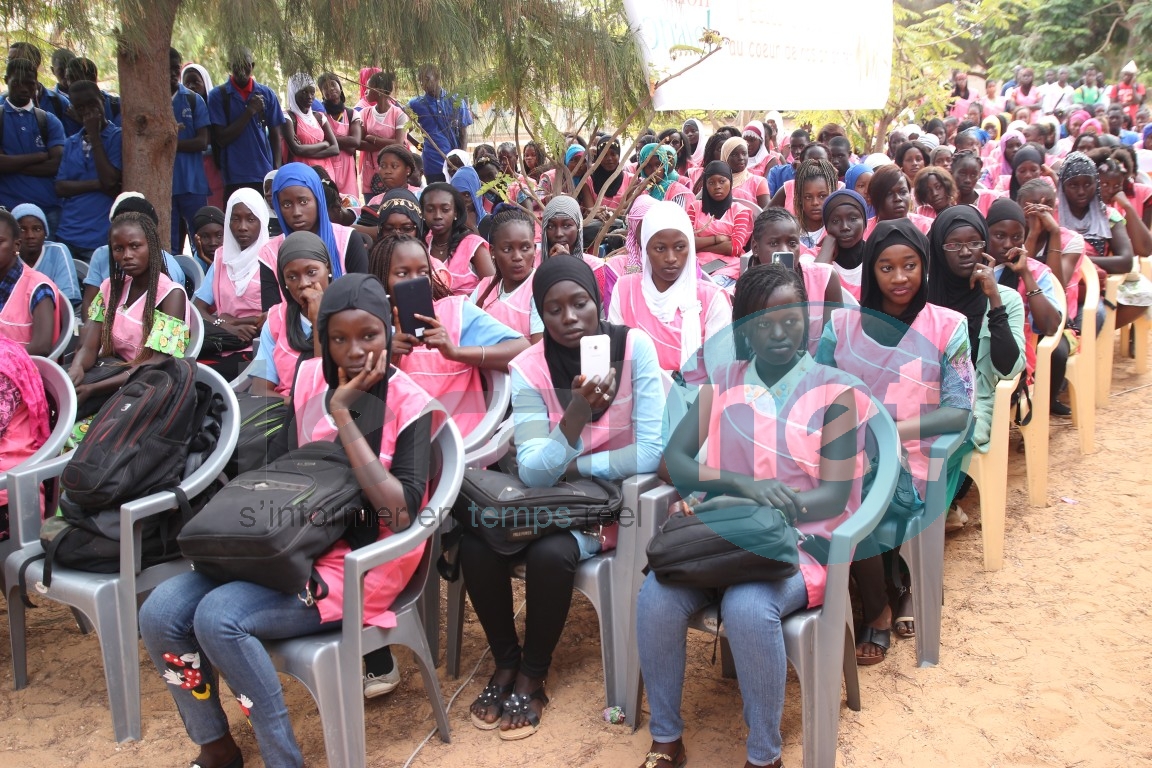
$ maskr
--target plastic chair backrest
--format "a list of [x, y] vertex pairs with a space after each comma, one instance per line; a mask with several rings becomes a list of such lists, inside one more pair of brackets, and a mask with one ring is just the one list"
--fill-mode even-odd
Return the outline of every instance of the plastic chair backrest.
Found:
[[189, 342], [185, 353], [185, 357], [191, 359], [196, 359], [202, 349], [204, 338], [204, 324], [198, 310], [189, 306]]
[[[67, 304], [66, 309], [62, 313], [62, 321], [59, 336], [52, 350], [48, 353], [47, 357], [55, 361], [59, 360], [75, 337], [77, 320], [70, 304]], [[57, 301], [68, 301], [57, 291]]]
[[[191, 284], [193, 292], [200, 288], [205, 278], [205, 272], [199, 261], [194, 257], [182, 254], [177, 254], [173, 256], [184, 272], [186, 282]], [[187, 297], [191, 302], [191, 294]]]
[[487, 409], [483, 419], [468, 435], [462, 436], [464, 453], [469, 454], [482, 446], [490, 439], [507, 416], [511, 402], [510, 376], [508, 372], [489, 369], [480, 369], [485, 382], [485, 397]]
[[749, 209], [753, 212], [754, 216], [758, 216], [763, 210], [757, 203], [740, 197], [733, 197], [733, 202]]
[[89, 263], [75, 258], [74, 257], [73, 261], [82, 292], [83, 290], [83, 282], [87, 276], [89, 271]]

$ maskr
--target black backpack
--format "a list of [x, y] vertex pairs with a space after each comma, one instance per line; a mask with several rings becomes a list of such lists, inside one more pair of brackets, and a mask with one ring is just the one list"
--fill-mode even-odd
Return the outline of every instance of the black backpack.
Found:
[[176, 486], [183, 478], [190, 442], [200, 428], [204, 411], [208, 408], [207, 396], [198, 396], [195, 363], [189, 360], [166, 357], [155, 363], [143, 365], [134, 370], [123, 387], [106, 402], [91, 422], [86, 437], [76, 450], [60, 477], [61, 487], [72, 502], [84, 509], [97, 510], [117, 506], [124, 501]]
[[236, 394], [239, 407], [238, 415], [240, 422], [239, 433], [236, 448], [225, 470], [228, 477], [236, 477], [243, 473], [260, 468], [279, 458], [295, 445], [295, 425], [291, 408], [284, 399], [277, 396], [264, 396], [241, 392]]
[[263, 468], [245, 473], [231, 480], [182, 530], [177, 540], [184, 556], [193, 562], [195, 570], [217, 581], [243, 580], [293, 595], [307, 589], [315, 600], [324, 598], [328, 589], [313, 569], [314, 561], [343, 537], [354, 549], [378, 539], [378, 517], [366, 509], [361, 499], [361, 490], [341, 444], [329, 442], [313, 442], [292, 451]]

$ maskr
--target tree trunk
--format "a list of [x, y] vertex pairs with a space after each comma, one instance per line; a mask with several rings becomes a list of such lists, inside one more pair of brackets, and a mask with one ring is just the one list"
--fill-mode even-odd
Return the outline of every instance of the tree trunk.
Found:
[[177, 142], [176, 124], [173, 113], [169, 71], [169, 51], [174, 22], [181, 0], [153, 0], [138, 4], [129, 0], [120, 0], [120, 22], [124, 31], [120, 37], [117, 54], [118, 73], [122, 99], [122, 121], [123, 189], [141, 192], [155, 207], [160, 219], [158, 230], [162, 246], [169, 248], [172, 186], [172, 174]]

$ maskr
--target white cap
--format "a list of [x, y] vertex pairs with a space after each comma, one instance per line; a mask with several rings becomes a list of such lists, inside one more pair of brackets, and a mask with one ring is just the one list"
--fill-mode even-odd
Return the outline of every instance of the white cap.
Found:
[[1135, 60], [1131, 60], [1121, 69], [1121, 73], [1126, 73], [1137, 74], [1139, 70], [1138, 69], [1134, 61]]

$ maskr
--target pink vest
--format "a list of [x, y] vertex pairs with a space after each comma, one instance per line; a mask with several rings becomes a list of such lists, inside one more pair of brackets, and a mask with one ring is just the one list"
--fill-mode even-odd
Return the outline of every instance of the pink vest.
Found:
[[[806, 356], [798, 365], [807, 368], [802, 374], [794, 368], [786, 377], [801, 376], [783, 402], [779, 402], [756, 375], [750, 372], [748, 362], [729, 363], [713, 373], [715, 385], [707, 389], [711, 394], [706, 465], [747, 475], [759, 479], [774, 479], [801, 492], [815, 489], [819, 484], [821, 438], [825, 412], [846, 390], [854, 393], [858, 416], [856, 478], [862, 478], [865, 470], [864, 424], [873, 409], [867, 390], [851, 376], [829, 366], [819, 365]], [[816, 607], [823, 603], [827, 569], [801, 549], [800, 568], [808, 593], [808, 607]], [[845, 510], [839, 516], [798, 524], [803, 532], [830, 538], [834, 529], [858, 509], [861, 501], [861, 482], [855, 479]]]
[[277, 393], [284, 397], [290, 397], [293, 393], [293, 380], [296, 370], [296, 365], [301, 353], [292, 348], [289, 343], [286, 326], [286, 303], [282, 302], [269, 309], [267, 321], [274, 342], [272, 357], [279, 381], [275, 388]]
[[734, 197], [741, 197], [755, 203], [759, 204], [757, 198], [759, 194], [768, 194], [768, 191], [765, 179], [754, 174], [750, 174], [746, 180], [741, 184], [733, 188], [732, 193]]
[[615, 210], [618, 205], [622, 202], [630, 187], [634, 176], [632, 172], [624, 171], [621, 175], [621, 183], [615, 195], [611, 196], [606, 195], [601, 203], [602, 207], [610, 211]]
[[[401, 357], [398, 367], [403, 371], [430, 396], [438, 400], [452, 417], [463, 437], [467, 437], [484, 418], [487, 408], [484, 396], [483, 385], [479, 368], [460, 362], [448, 360], [439, 351], [422, 346], [415, 347], [410, 354]], [[462, 333], [462, 306], [469, 301], [466, 296], [452, 296], [435, 302], [436, 319], [443, 325], [454, 345], [459, 346]]]
[[[355, 229], [334, 223], [331, 225], [338, 253], [334, 255], [329, 253], [330, 258], [338, 259], [343, 273], [347, 273], [345, 258], [349, 241]], [[281, 234], [269, 239], [265, 245], [261, 248], [259, 256], [261, 262], [270, 268], [274, 274], [279, 275], [278, 258], [279, 250], [287, 235]]]
[[[309, 144], [326, 143], [326, 138], [323, 126], [327, 119], [327, 115], [313, 111], [313, 116], [317, 119], [318, 126], [309, 125], [298, 115], [294, 115], [295, 133], [298, 142], [303, 145]], [[324, 169], [334, 181], [335, 179], [335, 168], [333, 163], [334, 158], [311, 158], [298, 157], [294, 159], [312, 166], [318, 166]]]
[[823, 330], [825, 303], [825, 298], [830, 280], [834, 271], [832, 265], [812, 262], [802, 264], [802, 274], [808, 299], [809, 330], [808, 349], [810, 354], [815, 355]]
[[[396, 597], [404, 588], [418, 567], [423, 551], [421, 546], [393, 561], [369, 571], [365, 578], [364, 592], [365, 596], [364, 614], [365, 624], [387, 628], [396, 626], [395, 616], [389, 609]], [[302, 364], [294, 402], [300, 444], [312, 441], [339, 441], [336, 427], [323, 406], [328, 387], [323, 376], [321, 359], [312, 359]], [[424, 413], [429, 405], [429, 396], [402, 372], [394, 370], [388, 382], [387, 405], [380, 454], [381, 463], [386, 467], [391, 466], [398, 436]], [[340, 540], [315, 562], [315, 568], [330, 590], [328, 595], [317, 602], [323, 622], [336, 621], [342, 619], [344, 575], [344, 557], [351, 550], [345, 541]], [[445, 422], [445, 414], [437, 408], [433, 413], [433, 436]], [[387, 520], [382, 519], [378, 541], [387, 538], [393, 534], [386, 526]], [[415, 512], [409, 511], [415, 525], [420, 525]]]
[[[859, 378], [884, 405], [897, 423], [936, 410], [939, 406], [944, 351], [956, 328], [967, 323], [966, 318], [958, 312], [927, 303], [897, 346], [889, 347], [880, 344], [864, 333], [861, 324], [861, 312], [854, 310], [835, 310], [831, 318], [837, 341], [835, 352], [836, 367]], [[929, 480], [938, 477], [943, 466], [929, 467], [928, 453], [936, 437], [904, 441], [914, 482], [923, 498]]]
[[1006, 196], [1006, 192], [1000, 192], [995, 190], [981, 189], [976, 190], [977, 200], [973, 207], [975, 207], [986, 217], [991, 206], [996, 200]]
[[[906, 217], [918, 229], [927, 236], [932, 226], [933, 220], [922, 215], [913, 212], [909, 212]], [[880, 221], [877, 217], [869, 219], [865, 229], [864, 238], [869, 238]]]
[[[584, 455], [605, 451], [622, 449], [635, 444], [635, 431], [633, 423], [632, 348], [635, 331], [630, 331], [626, 345], [624, 361], [616, 395], [608, 409], [598, 421], [589, 421], [580, 434]], [[544, 351], [544, 343], [533, 345], [513, 359], [509, 367], [519, 373], [542, 396], [547, 408], [550, 427], [554, 428], [560, 422], [565, 410], [560, 404], [555, 392]]]
[[[667, 371], [679, 371], [681, 367], [681, 335], [682, 317], [678, 309], [675, 319], [666, 324], [654, 317], [648, 307], [643, 295], [642, 287], [643, 273], [621, 276], [614, 289], [614, 301], [619, 306], [623, 324], [631, 328], [643, 330], [654, 342], [661, 368]], [[704, 280], [697, 280], [697, 297], [701, 304], [701, 332], [700, 347], [704, 344], [706, 331], [705, 323], [712, 301], [728, 301], [727, 294], [715, 284]]]
[[250, 280], [243, 294], [237, 296], [234, 282], [229, 278], [227, 268], [220, 255], [222, 251], [218, 251], [214, 264], [213, 275], [213, 295], [217, 314], [229, 314], [239, 318], [253, 317], [262, 314], [261, 289], [261, 277], [259, 268]]
[[5, 306], [0, 312], [0, 335], [26, 346], [33, 339], [33, 318], [29, 307], [33, 294], [42, 285], [46, 285], [53, 290], [55, 309], [53, 314], [54, 326], [52, 337], [53, 345], [59, 340], [63, 308], [67, 303], [58, 290], [47, 276], [24, 264], [21, 275], [13, 289]]
[[[468, 295], [475, 289], [479, 282], [479, 278], [472, 269], [472, 259], [479, 247], [489, 245], [479, 234], [470, 233], [462, 240], [445, 264], [449, 279], [448, 287], [455, 295]], [[427, 243], [431, 245], [433, 234], [429, 233], [426, 237]]]
[[[357, 176], [356, 155], [355, 151], [341, 150], [339, 155], [328, 159], [332, 167], [331, 175], [340, 194], [356, 198], [360, 197]], [[348, 136], [350, 129], [350, 125], [345, 114], [338, 120], [326, 116], [337, 138]]]
[[[501, 286], [496, 286], [488, 295], [481, 308], [490, 315], [527, 338], [531, 337], [531, 321], [533, 273], [505, 299], [500, 298]], [[483, 296], [496, 277], [491, 276], [482, 279], [477, 286], [478, 297]]]
[[[100, 288], [105, 304], [105, 322], [112, 322], [113, 353], [125, 361], [133, 360], [144, 348], [144, 309], [148, 294], [143, 292], [133, 304], [115, 309], [109, 306], [110, 279], [105, 279]], [[163, 273], [158, 276], [158, 285], [155, 304], [157, 308], [172, 291], [184, 292], [184, 288], [174, 282]], [[131, 277], [125, 276], [121, 296], [127, 297], [131, 284]], [[183, 321], [187, 324], [190, 305], [186, 299]]]
[[[404, 115], [404, 111], [393, 103], [383, 115], [377, 115], [375, 106], [368, 106], [360, 112], [363, 123], [363, 135], [381, 136], [391, 143], [401, 144], [407, 148], [407, 141], [402, 127], [397, 127]], [[381, 148], [371, 147], [360, 153], [361, 161], [361, 185], [366, 197], [371, 194], [371, 183], [378, 167], [377, 156]], [[382, 117], [381, 121], [377, 121], [376, 117]], [[433, 171], [438, 173], [439, 169]]]

